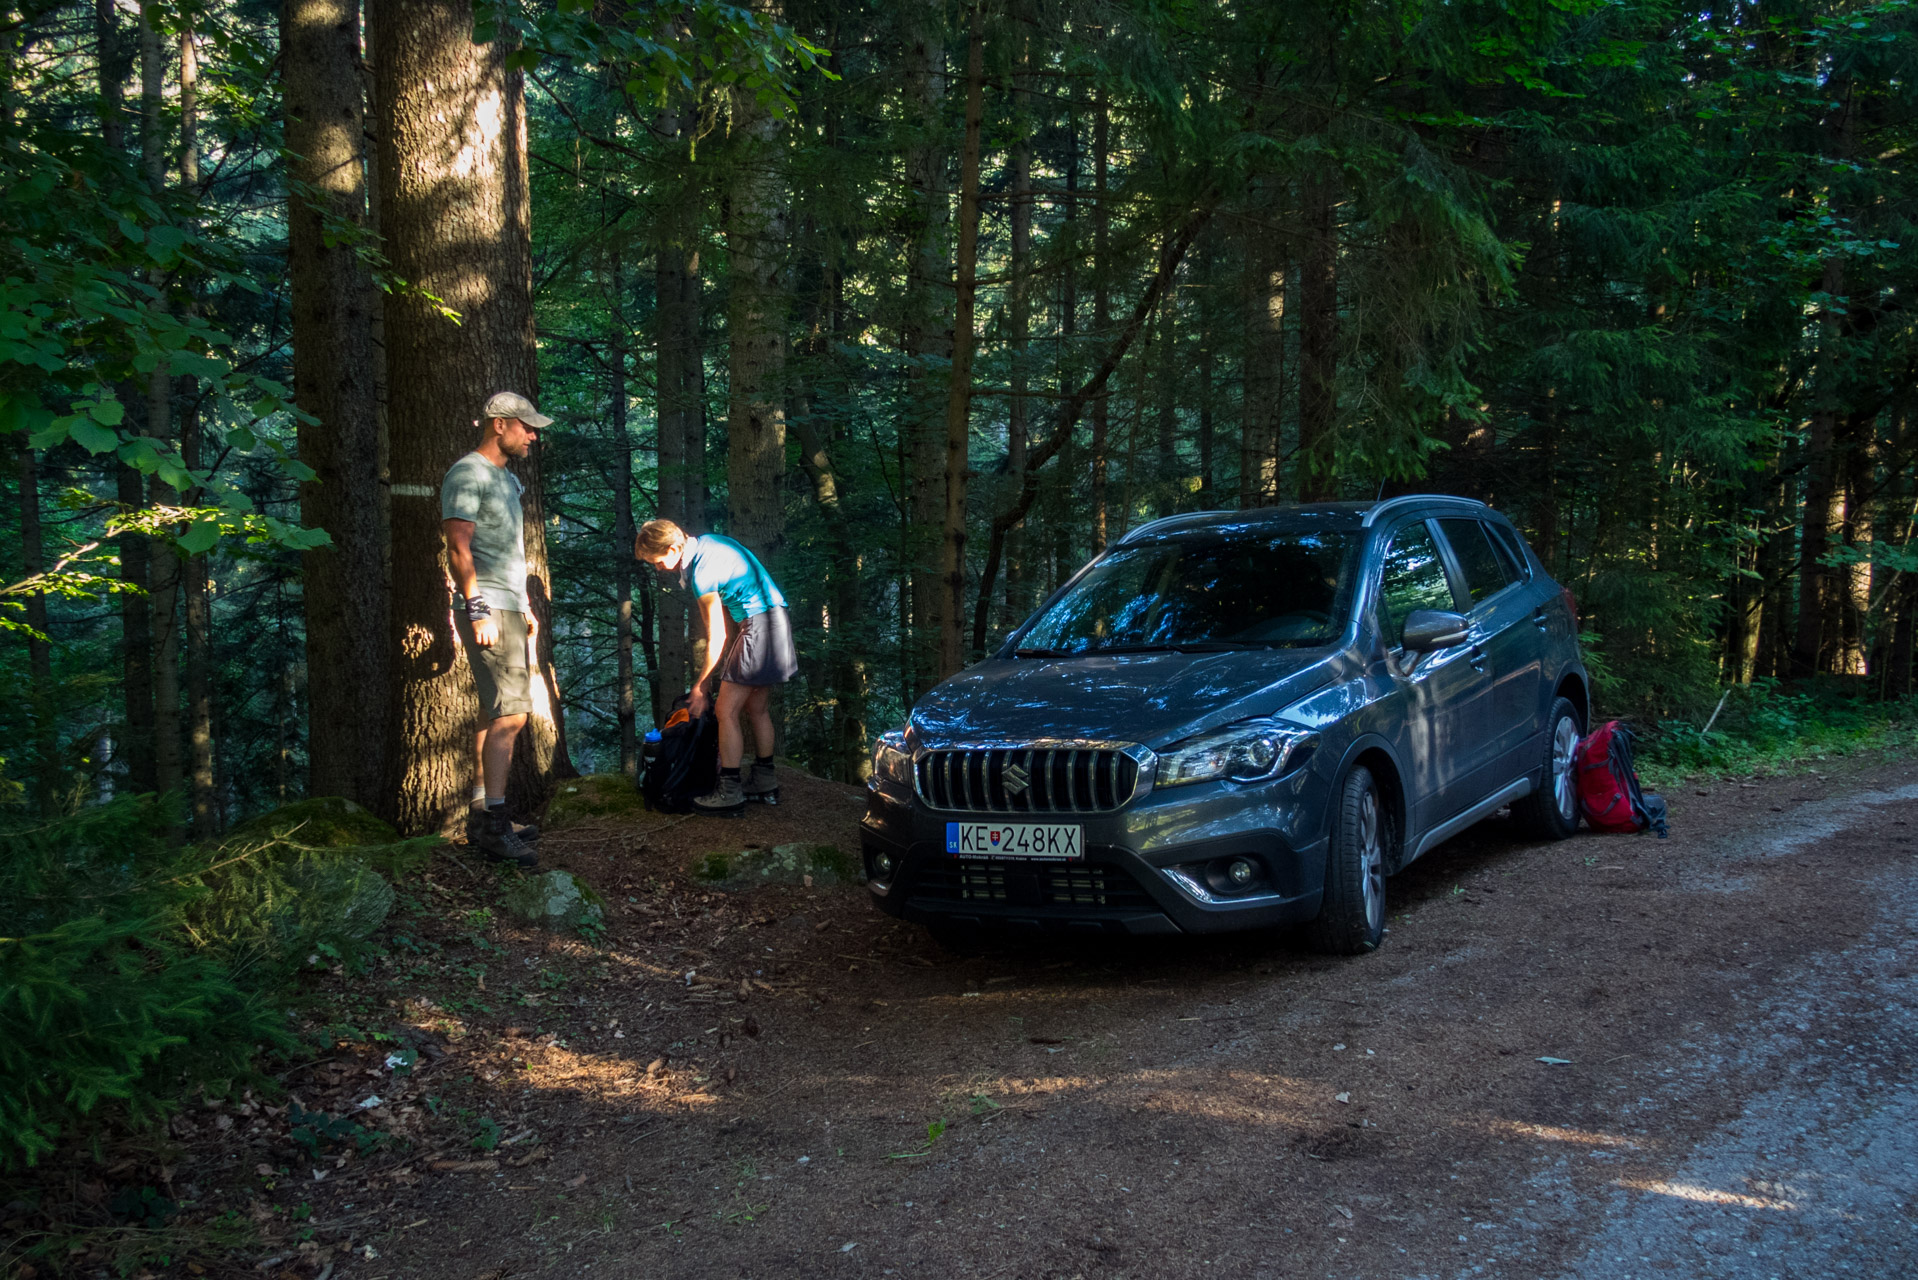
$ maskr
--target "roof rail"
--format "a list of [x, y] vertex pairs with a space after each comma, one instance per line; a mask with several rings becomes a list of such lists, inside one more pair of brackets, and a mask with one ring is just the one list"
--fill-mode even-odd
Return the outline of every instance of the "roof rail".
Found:
[[1362, 521], [1362, 527], [1370, 527], [1381, 518], [1389, 515], [1401, 507], [1417, 504], [1454, 503], [1464, 507], [1485, 509], [1487, 505], [1477, 500], [1452, 495], [1434, 494], [1409, 494], [1387, 499], [1374, 505], [1365, 515]]

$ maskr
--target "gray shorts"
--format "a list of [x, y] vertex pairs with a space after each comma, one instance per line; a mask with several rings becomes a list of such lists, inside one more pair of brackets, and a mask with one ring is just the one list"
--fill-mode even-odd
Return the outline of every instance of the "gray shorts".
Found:
[[480, 648], [474, 637], [471, 621], [464, 616], [464, 609], [455, 596], [454, 623], [471, 668], [483, 722], [532, 712], [526, 620], [521, 612], [495, 609], [491, 615], [499, 628], [499, 640], [489, 648]]
[[798, 672], [798, 665], [792, 635], [789, 611], [784, 607], [775, 607], [744, 620], [729, 646], [719, 672], [720, 680], [746, 686], [768, 686], [787, 682]]

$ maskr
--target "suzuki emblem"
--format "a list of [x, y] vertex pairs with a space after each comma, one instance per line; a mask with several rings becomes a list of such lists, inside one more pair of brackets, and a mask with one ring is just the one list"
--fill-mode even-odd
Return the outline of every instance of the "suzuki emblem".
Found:
[[1006, 766], [1002, 774], [1002, 782], [1008, 795], [1017, 796], [1026, 791], [1031, 781], [1030, 775], [1017, 763]]

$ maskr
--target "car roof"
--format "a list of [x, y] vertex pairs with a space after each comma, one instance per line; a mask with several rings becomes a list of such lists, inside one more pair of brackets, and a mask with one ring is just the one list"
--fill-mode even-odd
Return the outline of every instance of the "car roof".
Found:
[[1120, 544], [1136, 543], [1181, 533], [1209, 530], [1225, 531], [1314, 529], [1327, 531], [1368, 529], [1382, 519], [1418, 510], [1431, 514], [1487, 515], [1494, 514], [1483, 502], [1451, 495], [1413, 494], [1371, 502], [1345, 501], [1271, 506], [1232, 511], [1193, 512], [1161, 518], [1131, 530], [1119, 540]]

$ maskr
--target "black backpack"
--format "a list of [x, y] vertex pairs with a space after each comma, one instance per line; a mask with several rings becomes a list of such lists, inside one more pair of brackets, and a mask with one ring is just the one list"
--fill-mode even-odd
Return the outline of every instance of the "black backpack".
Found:
[[691, 812], [693, 798], [711, 792], [718, 782], [717, 722], [711, 711], [693, 720], [683, 707], [670, 716], [656, 744], [647, 744], [654, 749], [640, 777], [640, 789], [648, 809], [670, 813]]

